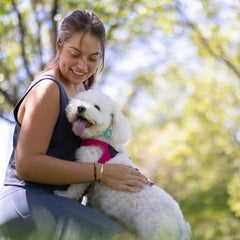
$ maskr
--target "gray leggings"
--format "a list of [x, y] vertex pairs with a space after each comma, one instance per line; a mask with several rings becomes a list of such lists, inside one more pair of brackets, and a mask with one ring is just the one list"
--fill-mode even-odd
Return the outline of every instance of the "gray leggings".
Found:
[[49, 239], [53, 240], [64, 239], [80, 239], [78, 240], [87, 239], [109, 239], [116, 234], [125, 230], [117, 224], [105, 216], [92, 209], [81, 204], [73, 200], [55, 195], [48, 191], [34, 187], [28, 187], [4, 186], [0, 191], [0, 235], [11, 237], [18, 240], [23, 239], [45, 239], [43, 240]]

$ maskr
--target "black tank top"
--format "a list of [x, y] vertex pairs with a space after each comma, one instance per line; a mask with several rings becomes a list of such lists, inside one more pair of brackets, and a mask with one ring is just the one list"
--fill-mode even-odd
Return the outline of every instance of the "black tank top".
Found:
[[74, 161], [75, 151], [79, 147], [80, 143], [80, 138], [74, 135], [72, 131], [72, 125], [68, 121], [66, 117], [65, 110], [69, 100], [65, 91], [62, 85], [59, 80], [55, 77], [51, 75], [45, 75], [38, 79], [34, 80], [28, 89], [25, 94], [16, 105], [14, 109], [14, 116], [16, 120], [15, 130], [13, 136], [13, 150], [8, 164], [4, 181], [4, 185], [10, 185], [21, 186], [25, 187], [30, 186], [42, 187], [51, 191], [56, 190], [63, 190], [67, 189], [68, 185], [54, 185], [40, 184], [22, 180], [18, 178], [15, 166], [15, 153], [18, 139], [21, 128], [21, 125], [18, 123], [17, 118], [19, 108], [23, 100], [29, 92], [35, 85], [41, 81], [46, 80], [52, 80], [58, 84], [60, 92], [60, 111], [48, 149], [46, 154], [50, 156], [58, 158], [69, 161]]

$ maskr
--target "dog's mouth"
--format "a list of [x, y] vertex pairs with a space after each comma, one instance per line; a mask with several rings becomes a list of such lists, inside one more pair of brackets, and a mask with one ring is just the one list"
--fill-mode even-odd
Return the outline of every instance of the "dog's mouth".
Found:
[[73, 126], [72, 129], [75, 135], [77, 136], [81, 136], [83, 133], [85, 129], [85, 128], [89, 128], [93, 126], [95, 124], [91, 122], [87, 119], [82, 116], [80, 116], [73, 122]]
[[79, 116], [78, 120], [76, 120], [84, 123], [85, 123], [85, 127], [88, 128], [88, 127], [92, 127], [95, 123], [94, 123], [82, 116]]

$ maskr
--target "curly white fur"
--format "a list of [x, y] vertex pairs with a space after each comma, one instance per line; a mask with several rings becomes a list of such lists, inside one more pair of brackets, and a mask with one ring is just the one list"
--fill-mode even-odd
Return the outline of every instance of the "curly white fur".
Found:
[[[117, 191], [108, 187], [104, 184], [94, 183], [90, 189], [88, 196], [88, 204], [99, 211], [116, 221], [127, 229], [136, 233], [143, 240], [190, 240], [191, 229], [189, 224], [185, 222], [183, 215], [176, 201], [166, 192], [155, 185], [151, 186], [145, 186], [139, 193], [131, 193], [123, 191]], [[88, 119], [94, 125], [85, 129], [81, 137], [86, 138], [95, 138], [106, 142], [115, 148], [119, 153], [107, 163], [124, 164], [135, 167], [129, 158], [123, 144], [127, 141], [130, 135], [130, 129], [126, 117], [122, 114], [117, 105], [111, 98], [96, 90], [90, 90], [79, 94], [74, 98], [70, 102], [66, 109], [68, 119], [72, 124], [78, 116], [78, 106], [85, 107], [84, 118]], [[82, 162], [97, 162], [102, 154], [102, 148], [94, 146], [81, 146], [76, 153], [76, 160]], [[67, 191], [55, 191], [56, 194], [74, 199], [79, 199], [82, 195], [89, 184], [75, 184], [70, 186]], [[110, 138], [100, 136], [107, 128], [111, 128], [112, 134]]]

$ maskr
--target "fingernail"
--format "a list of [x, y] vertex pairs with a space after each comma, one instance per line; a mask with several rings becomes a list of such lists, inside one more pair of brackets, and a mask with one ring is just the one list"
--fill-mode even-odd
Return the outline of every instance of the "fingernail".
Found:
[[155, 184], [152, 182], [148, 185], [151, 187]]
[[139, 169], [135, 168], [135, 170], [139, 171]]

